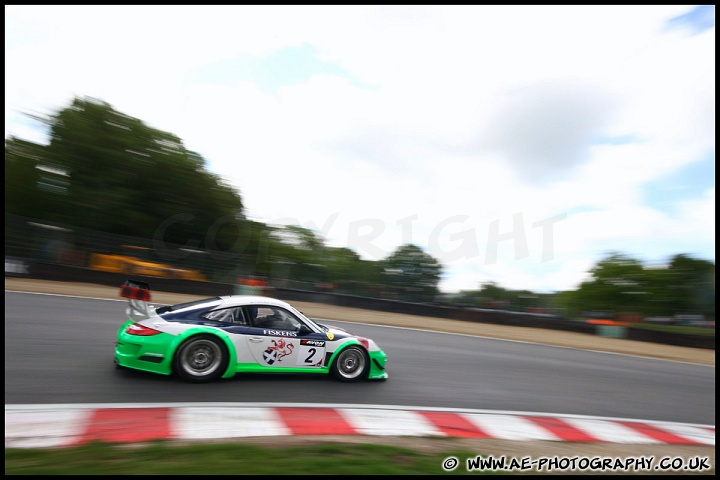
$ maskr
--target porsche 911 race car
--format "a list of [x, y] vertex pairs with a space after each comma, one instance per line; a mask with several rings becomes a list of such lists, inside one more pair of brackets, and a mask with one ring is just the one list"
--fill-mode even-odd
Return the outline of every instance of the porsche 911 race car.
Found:
[[121, 287], [120, 296], [128, 299], [127, 320], [118, 331], [114, 358], [116, 366], [168, 375], [175, 374], [186, 381], [198, 383], [233, 377], [236, 373], [252, 372], [256, 373], [271, 372], [329, 374], [343, 382], [387, 379], [386, 367], [387, 355], [373, 340], [354, 335], [342, 329], [317, 323], [286, 302], [268, 297], [240, 295], [220, 296], [169, 306], [151, 306], [149, 284], [128, 279]]

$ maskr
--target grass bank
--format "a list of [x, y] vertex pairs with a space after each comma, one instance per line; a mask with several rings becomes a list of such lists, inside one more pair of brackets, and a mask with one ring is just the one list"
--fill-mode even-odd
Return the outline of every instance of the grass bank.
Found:
[[454, 456], [462, 462], [479, 454], [465, 451], [426, 452], [397, 446], [365, 444], [334, 444], [299, 446], [268, 447], [242, 443], [181, 445], [164, 442], [137, 445], [97, 443], [76, 447], [45, 449], [5, 449], [5, 475], [259, 475], [263, 474], [292, 475], [380, 475], [459, 474], [468, 473], [464, 465], [457, 466], [454, 471], [443, 470], [443, 461]]

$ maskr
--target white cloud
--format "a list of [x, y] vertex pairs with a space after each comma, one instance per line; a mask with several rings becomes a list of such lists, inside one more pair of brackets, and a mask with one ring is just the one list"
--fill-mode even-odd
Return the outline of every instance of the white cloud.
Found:
[[[652, 262], [680, 252], [714, 260], [714, 191], [678, 199], [671, 209], [648, 203], [644, 193], [653, 183], [715, 154], [715, 29], [667, 29], [668, 21], [689, 11], [689, 6], [669, 6], [198, 6], [184, 7], [126, 6], [6, 6], [6, 133], [36, 140], [41, 133], [19, 122], [21, 112], [49, 113], [66, 106], [74, 95], [97, 97], [154, 127], [175, 133], [208, 161], [208, 168], [234, 182], [251, 217], [267, 223], [295, 223], [317, 229], [331, 244], [351, 247], [366, 258], [381, 258], [411, 240], [446, 262], [443, 289], [472, 289], [491, 280], [509, 288], [549, 291], [574, 288], [605, 251], [620, 250]], [[228, 69], [251, 57], [256, 69], [277, 52], [286, 52], [311, 70], [315, 61], [335, 69], [319, 71], [302, 81], [267, 87], [245, 70], [241, 78]], [[541, 222], [552, 221], [552, 245]], [[519, 216], [528, 255], [520, 246]], [[297, 56], [310, 50], [315, 59]]]

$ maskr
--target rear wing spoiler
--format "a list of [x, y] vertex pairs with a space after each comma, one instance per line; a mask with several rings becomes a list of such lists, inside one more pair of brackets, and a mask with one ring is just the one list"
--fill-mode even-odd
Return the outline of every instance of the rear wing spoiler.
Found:
[[134, 321], [140, 321], [149, 317], [151, 312], [148, 303], [151, 297], [149, 284], [142, 282], [128, 279], [120, 288], [120, 296], [128, 299], [128, 306], [126, 310], [127, 315]]

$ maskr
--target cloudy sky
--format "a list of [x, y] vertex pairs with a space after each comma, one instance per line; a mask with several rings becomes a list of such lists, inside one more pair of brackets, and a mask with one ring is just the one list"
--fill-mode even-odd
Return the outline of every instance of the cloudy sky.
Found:
[[5, 134], [44, 143], [47, 134], [26, 114], [50, 114], [68, 106], [74, 96], [97, 98], [157, 129], [173, 133], [207, 160], [207, 169], [226, 178], [241, 194], [249, 217], [263, 223], [299, 225], [316, 231], [329, 245], [349, 247], [366, 259], [383, 259], [404, 243], [415, 243], [444, 264], [443, 291], [473, 290], [488, 280], [506, 288], [550, 292], [577, 288], [590, 268], [610, 252], [622, 252], [652, 266], [680, 253], [715, 262], [715, 6], [10, 6], [5, 5]]

